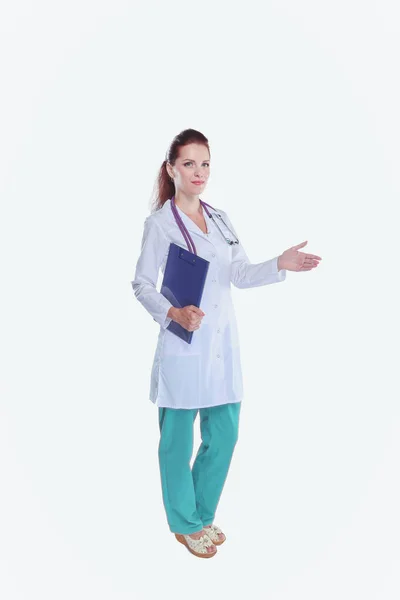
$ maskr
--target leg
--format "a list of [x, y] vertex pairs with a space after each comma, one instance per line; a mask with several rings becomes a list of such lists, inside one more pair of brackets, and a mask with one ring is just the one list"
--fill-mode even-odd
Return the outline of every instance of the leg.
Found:
[[213, 522], [216, 510], [228, 472], [233, 452], [238, 438], [239, 420], [241, 402], [238, 402], [200, 409], [200, 424], [202, 443], [198, 451], [192, 470], [192, 474], [196, 497], [197, 512], [205, 527]]
[[163, 407], [159, 407], [160, 440], [158, 453], [164, 505], [170, 530], [175, 533], [186, 534], [192, 534], [202, 530], [203, 524], [197, 512], [195, 495], [190, 465], [193, 449], [193, 424], [199, 409], [175, 409]]

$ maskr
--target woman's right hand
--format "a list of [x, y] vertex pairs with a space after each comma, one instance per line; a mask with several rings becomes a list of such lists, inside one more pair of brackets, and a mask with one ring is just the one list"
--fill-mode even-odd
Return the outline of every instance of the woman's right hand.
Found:
[[182, 308], [171, 307], [169, 311], [167, 316], [171, 317], [173, 321], [178, 323], [188, 331], [193, 331], [199, 329], [202, 319], [205, 314], [201, 309], [193, 305], [189, 305]]

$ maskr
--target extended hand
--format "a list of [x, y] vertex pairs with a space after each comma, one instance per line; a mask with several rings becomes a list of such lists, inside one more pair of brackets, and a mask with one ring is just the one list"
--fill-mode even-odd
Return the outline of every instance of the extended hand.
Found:
[[297, 250], [303, 247], [309, 242], [305, 241], [286, 250], [278, 257], [278, 269], [285, 269], [291, 271], [307, 271], [319, 266], [319, 261], [323, 259], [316, 255], [300, 252]]

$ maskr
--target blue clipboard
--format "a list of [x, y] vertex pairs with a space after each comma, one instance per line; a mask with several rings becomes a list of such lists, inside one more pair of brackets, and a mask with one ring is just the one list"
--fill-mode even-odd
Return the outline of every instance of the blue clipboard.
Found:
[[[175, 307], [182, 308], [188, 305], [200, 306], [202, 296], [210, 262], [199, 256], [181, 247], [174, 243], [170, 243], [169, 251], [164, 272], [164, 275], [160, 291], [171, 303]], [[178, 323], [172, 320], [168, 326], [167, 329], [189, 344], [191, 343], [194, 331], [188, 331]]]

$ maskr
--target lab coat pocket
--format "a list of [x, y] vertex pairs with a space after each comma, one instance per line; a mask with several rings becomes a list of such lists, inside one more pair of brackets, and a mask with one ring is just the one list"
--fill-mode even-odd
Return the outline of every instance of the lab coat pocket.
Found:
[[189, 405], [194, 406], [199, 406], [200, 372], [200, 355], [164, 355], [161, 365], [160, 372], [160, 377], [163, 389], [163, 397], [168, 398], [171, 407], [180, 408], [184, 408]]

